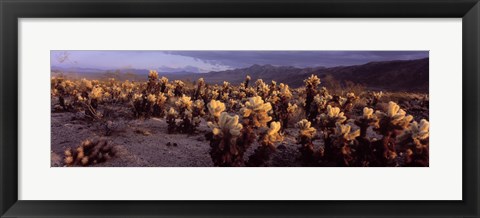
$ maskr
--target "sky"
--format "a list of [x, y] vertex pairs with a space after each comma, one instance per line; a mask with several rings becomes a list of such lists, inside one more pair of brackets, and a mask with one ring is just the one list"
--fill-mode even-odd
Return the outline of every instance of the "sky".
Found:
[[209, 51], [205, 50], [199, 51], [134, 51], [130, 50], [126, 51], [117, 50], [107, 51], [70, 50], [66, 51], [56, 50], [51, 52], [51, 66], [61, 68], [91, 68], [105, 70], [132, 69], [154, 69], [160, 72], [185, 72], [204, 73], [212, 71], [219, 71], [238, 68], [245, 68], [255, 64], [264, 65], [268, 64], [276, 66], [292, 66], [301, 68], [322, 66], [326, 67], [356, 65], [376, 61], [401, 60], [410, 60], [424, 58], [429, 56], [429, 51]]

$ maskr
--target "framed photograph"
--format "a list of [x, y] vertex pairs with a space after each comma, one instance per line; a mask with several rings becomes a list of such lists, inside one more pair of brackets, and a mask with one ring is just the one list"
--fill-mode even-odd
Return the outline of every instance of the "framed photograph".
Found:
[[477, 0], [351, 1], [314, 0], [310, 1], [140, 1], [41, 0], [35, 1], [6, 1], [1, 1], [0, 146], [0, 217], [211, 217], [299, 217], [432, 216], [478, 217], [479, 163], [478, 137], [480, 6]]

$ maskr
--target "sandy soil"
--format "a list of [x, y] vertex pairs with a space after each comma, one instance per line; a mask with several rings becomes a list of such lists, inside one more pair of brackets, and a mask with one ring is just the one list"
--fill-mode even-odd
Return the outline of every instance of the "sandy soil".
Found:
[[[69, 147], [76, 148], [83, 140], [93, 138], [97, 136], [104, 137], [111, 141], [116, 145], [117, 153], [114, 158], [102, 163], [91, 165], [97, 167], [209, 167], [214, 166], [209, 154], [210, 147], [209, 142], [205, 139], [205, 135], [209, 130], [205, 121], [202, 121], [197, 133], [193, 135], [181, 134], [167, 134], [167, 125], [164, 119], [153, 118], [145, 120], [141, 119], [133, 120], [127, 120], [121, 119], [113, 121], [112, 125], [114, 130], [110, 136], [104, 136], [105, 132], [103, 125], [83, 119], [83, 113], [61, 112], [63, 113], [51, 113], [51, 120], [52, 139], [51, 150], [51, 167], [60, 167], [64, 166], [63, 160], [64, 156], [64, 151]], [[277, 150], [267, 165], [270, 166], [300, 166], [300, 162], [296, 159], [300, 154], [293, 135], [294, 128], [286, 130], [285, 140], [277, 146]], [[247, 152], [245, 159], [254, 151], [258, 144], [254, 144]]]

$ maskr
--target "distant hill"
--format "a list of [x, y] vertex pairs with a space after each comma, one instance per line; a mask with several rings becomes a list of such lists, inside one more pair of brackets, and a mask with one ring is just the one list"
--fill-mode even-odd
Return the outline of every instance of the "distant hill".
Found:
[[299, 68], [287, 66], [282, 66], [278, 67], [270, 65], [256, 65], [246, 68], [214, 72], [204, 74], [174, 75], [171, 79], [186, 79], [193, 81], [201, 77], [203, 77], [207, 83], [220, 83], [224, 81], [228, 81], [234, 84], [238, 84], [244, 81], [246, 75], [251, 75], [253, 82], [257, 79], [262, 79], [266, 82], [274, 80], [280, 83], [285, 83], [295, 88], [304, 85], [303, 80], [313, 74], [317, 75], [321, 79], [330, 76], [342, 83], [349, 81], [366, 86], [371, 89], [398, 91], [416, 91], [427, 92], [429, 88], [429, 58], [415, 60], [397, 61], [371, 62], [363, 65], [345, 66], [341, 66], [329, 68], [322, 67], [310, 68]]
[[[428, 92], [429, 84], [429, 58], [413, 60], [404, 60], [373, 62], [361, 65], [331, 67], [299, 68], [288, 66], [255, 65], [245, 68], [230, 70], [205, 73], [189, 73], [191, 72], [163, 73], [159, 72], [162, 76], [166, 76], [171, 80], [179, 79], [182, 80], [195, 81], [201, 77], [203, 77], [207, 83], [213, 84], [228, 81], [233, 84], [238, 84], [244, 81], [246, 76], [250, 75], [253, 82], [258, 79], [262, 79], [266, 82], [274, 80], [280, 83], [285, 83], [294, 88], [299, 87], [303, 85], [303, 80], [313, 74], [317, 75], [319, 78], [324, 79], [328, 77], [333, 78], [341, 83], [348, 81], [363, 85], [371, 89], [397, 91], [415, 91]], [[91, 79], [99, 79], [112, 77], [121, 80], [130, 79], [128, 80], [142, 81], [147, 79], [148, 70], [121, 70], [99, 73], [92, 69], [87, 70], [82, 73], [73, 73], [79, 77], [85, 77]], [[51, 71], [57, 72], [57, 69]]]

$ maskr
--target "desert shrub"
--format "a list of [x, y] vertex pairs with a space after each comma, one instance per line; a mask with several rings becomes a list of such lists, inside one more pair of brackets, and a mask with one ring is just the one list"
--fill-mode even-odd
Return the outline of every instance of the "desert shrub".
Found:
[[70, 148], [67, 148], [64, 153], [65, 155], [64, 162], [66, 166], [73, 166], [77, 165], [82, 166], [86, 166], [99, 163], [104, 162], [110, 159], [114, 156], [116, 152], [115, 147], [111, 142], [103, 138], [96, 138], [92, 140], [89, 139], [85, 140], [78, 146], [74, 149]]

